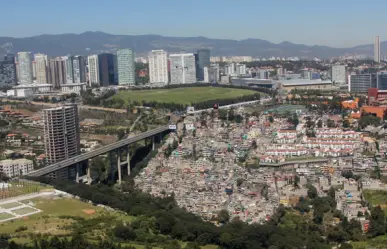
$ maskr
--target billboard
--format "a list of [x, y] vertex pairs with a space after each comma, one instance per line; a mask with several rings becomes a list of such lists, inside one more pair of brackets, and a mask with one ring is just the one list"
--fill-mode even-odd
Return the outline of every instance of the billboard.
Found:
[[176, 125], [169, 125], [169, 129], [172, 130], [176, 130]]

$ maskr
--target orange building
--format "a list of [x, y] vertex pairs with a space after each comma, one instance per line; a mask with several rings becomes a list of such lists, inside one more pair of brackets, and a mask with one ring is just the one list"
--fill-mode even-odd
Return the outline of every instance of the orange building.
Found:
[[385, 111], [387, 110], [387, 106], [363, 106], [362, 108], [361, 106], [360, 112], [363, 113], [363, 112], [372, 114], [382, 119], [384, 118]]
[[351, 110], [358, 108], [358, 99], [354, 99], [356, 100], [352, 100], [342, 101], [341, 104], [344, 109], [353, 109]]

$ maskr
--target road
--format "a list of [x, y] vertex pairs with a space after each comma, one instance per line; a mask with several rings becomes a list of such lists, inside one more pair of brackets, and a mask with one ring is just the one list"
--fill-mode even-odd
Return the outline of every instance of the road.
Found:
[[144, 139], [156, 135], [165, 131], [169, 130], [169, 126], [167, 125], [165, 126], [159, 127], [155, 129], [147, 131], [136, 136], [124, 139], [119, 141], [97, 149], [90, 152], [86, 153], [64, 160], [45, 167], [29, 173], [28, 176], [40, 176], [45, 175], [58, 170], [64, 168], [68, 167], [95, 157], [99, 155], [105, 154], [110, 151], [117, 149]]

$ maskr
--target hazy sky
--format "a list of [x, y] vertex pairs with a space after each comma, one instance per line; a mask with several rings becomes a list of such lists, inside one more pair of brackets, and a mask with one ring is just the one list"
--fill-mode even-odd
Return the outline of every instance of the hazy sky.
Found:
[[204, 36], [212, 38], [224, 38], [235, 39], [258, 38], [277, 43], [284, 41], [314, 45], [325, 45], [339, 47], [347, 47], [362, 44], [372, 44], [375, 35], [380, 35], [381, 40], [387, 40], [382, 34], [387, 31], [386, 11], [387, 7], [387, 0], [370, 0], [366, 1], [354, 0], [209, 0], [8, 0], [1, 2], [0, 27], [0, 36], [25, 37], [42, 34], [75, 33], [81, 33], [87, 31], [101, 31], [114, 34], [158, 34], [168, 36]]

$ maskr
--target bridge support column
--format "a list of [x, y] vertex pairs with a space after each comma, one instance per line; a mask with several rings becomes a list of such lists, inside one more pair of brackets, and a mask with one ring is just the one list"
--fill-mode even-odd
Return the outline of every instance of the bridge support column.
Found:
[[114, 181], [114, 158], [113, 151], [110, 151], [109, 154], [110, 162], [110, 166], [109, 171], [111, 172], [109, 172], [111, 176], [111, 180]]
[[121, 166], [121, 150], [119, 149], [117, 149], [117, 160], [118, 176], [118, 182], [120, 185], [122, 181]]
[[156, 150], [155, 149], [155, 136], [152, 136], [152, 151]]
[[89, 165], [88, 163], [86, 170], [88, 184], [91, 184], [92, 179], [91, 178], [91, 170]]
[[80, 167], [80, 165], [78, 162], [76, 165], [76, 180], [75, 178], [76, 183], [79, 183]]
[[126, 158], [128, 170], [128, 176], [130, 176], [130, 151], [129, 144], [127, 148], [126, 146]]

